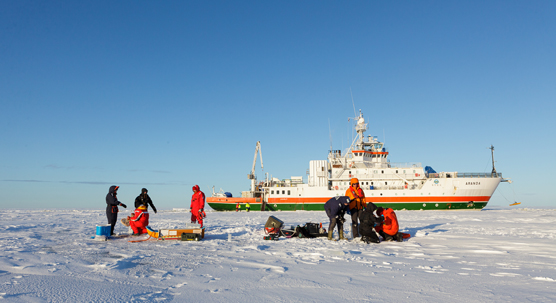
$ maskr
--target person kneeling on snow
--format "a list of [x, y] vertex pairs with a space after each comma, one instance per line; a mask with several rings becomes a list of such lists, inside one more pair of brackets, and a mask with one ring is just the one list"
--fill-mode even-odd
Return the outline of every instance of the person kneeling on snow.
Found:
[[130, 217], [128, 216], [130, 227], [131, 227], [133, 231], [133, 235], [136, 236], [142, 234], [147, 233], [147, 231], [146, 227], [148, 226], [149, 222], [149, 214], [147, 210], [147, 206], [143, 205], [140, 205], [135, 211], [133, 216]]
[[377, 215], [383, 216], [383, 223], [381, 228], [375, 228], [385, 241], [390, 241], [395, 240], [399, 242], [403, 242], [403, 235], [397, 231], [399, 231], [399, 226], [397, 218], [395, 212], [390, 208], [383, 209], [382, 207], [378, 207], [377, 211]]
[[375, 204], [371, 202], [367, 202], [365, 210], [361, 213], [360, 218], [360, 222], [359, 231], [361, 235], [361, 241], [362, 241], [368, 244], [372, 242], [373, 243], [380, 243], [378, 236], [373, 229], [381, 225], [383, 221], [383, 217], [376, 217], [373, 212], [378, 209]]
[[328, 240], [332, 240], [333, 231], [337, 223], [338, 227], [339, 240], [344, 240], [343, 225], [345, 221], [344, 216], [345, 212], [349, 209], [349, 205], [350, 201], [349, 197], [343, 196], [338, 196], [330, 199], [325, 203], [324, 208], [326, 213], [330, 220], [330, 223], [328, 233]]

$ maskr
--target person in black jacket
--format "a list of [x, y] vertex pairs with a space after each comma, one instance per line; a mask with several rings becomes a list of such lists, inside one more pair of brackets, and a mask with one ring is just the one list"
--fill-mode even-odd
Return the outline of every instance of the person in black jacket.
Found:
[[336, 225], [338, 225], [339, 240], [345, 240], [343, 230], [343, 223], [345, 222], [344, 215], [349, 208], [350, 199], [346, 196], [338, 196], [330, 199], [325, 203], [324, 208], [326, 213], [330, 220], [330, 223], [328, 233], [328, 240], [332, 240], [333, 231]]
[[111, 230], [110, 235], [114, 235], [114, 227], [117, 221], [117, 215], [119, 211], [118, 206], [123, 206], [121, 207], [127, 208], [127, 206], [119, 201], [117, 199], [117, 191], [120, 187], [114, 185], [110, 187], [109, 192], [106, 196], [106, 204], [107, 202], [106, 213], [108, 221], [108, 224], [112, 225], [111, 226]]
[[378, 236], [375, 231], [374, 228], [382, 223], [383, 219], [382, 217], [375, 217], [374, 212], [377, 208], [375, 204], [371, 202], [367, 202], [367, 206], [360, 216], [360, 222], [359, 231], [362, 236], [361, 240], [368, 244], [371, 242], [376, 243], [380, 243]]
[[147, 195], [148, 191], [146, 188], [142, 188], [141, 194], [135, 198], [135, 206], [136, 210], [141, 205], [145, 205], [147, 208], [148, 209], [149, 204], [155, 213], [157, 213], [157, 210], [148, 194]]

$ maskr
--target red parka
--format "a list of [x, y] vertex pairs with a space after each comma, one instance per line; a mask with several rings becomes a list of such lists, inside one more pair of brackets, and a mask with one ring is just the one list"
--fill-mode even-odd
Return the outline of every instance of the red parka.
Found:
[[204, 209], [205, 200], [205, 196], [203, 192], [199, 190], [197, 190], [192, 196], [190, 209], [197, 211], [201, 209]]
[[140, 205], [135, 211], [132, 217], [130, 217], [130, 226], [134, 232], [134, 233], [139, 234], [146, 233], [146, 227], [148, 226], [149, 222], [149, 214], [145, 205]]
[[382, 230], [387, 234], [393, 236], [397, 234], [399, 230], [399, 226], [396, 214], [395, 213], [391, 208], [387, 208], [383, 210], [384, 220]]

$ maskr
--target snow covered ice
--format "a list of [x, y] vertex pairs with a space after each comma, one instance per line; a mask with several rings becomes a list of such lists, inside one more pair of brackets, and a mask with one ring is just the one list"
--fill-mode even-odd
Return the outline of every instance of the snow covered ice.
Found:
[[[403, 243], [389, 242], [367, 245], [360, 241], [330, 241], [323, 239], [282, 238], [278, 241], [263, 241], [263, 226], [271, 214], [290, 225], [302, 225], [306, 222], [321, 222], [328, 229], [328, 220], [324, 212], [207, 212], [205, 239], [199, 242], [165, 241], [128, 242], [129, 238], [101, 241], [93, 241], [96, 225], [106, 224], [105, 210], [1, 210], [0, 218], [3, 231], [0, 237], [0, 300], [7, 302], [171, 302], [435, 302], [483, 302], [487, 301], [536, 302], [556, 302], [556, 211], [552, 209], [522, 209], [489, 209], [481, 211], [396, 211], [402, 231], [413, 235]], [[156, 229], [181, 228], [190, 217], [186, 210], [161, 210], [157, 214], [151, 213], [150, 226]], [[115, 232], [128, 233], [128, 229], [118, 222]], [[346, 235], [351, 235], [349, 218], [345, 226]], [[124, 218], [130, 211], [125, 209], [118, 217]]]

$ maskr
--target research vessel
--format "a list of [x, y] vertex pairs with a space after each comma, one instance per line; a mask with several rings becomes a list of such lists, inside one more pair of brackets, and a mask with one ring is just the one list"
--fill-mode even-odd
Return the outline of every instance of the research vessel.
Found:
[[360, 110], [359, 116], [355, 118], [355, 130], [357, 134], [350, 147], [343, 153], [339, 150], [329, 150], [327, 160], [310, 160], [307, 183], [300, 176], [287, 179], [267, 178], [259, 183], [254, 173], [257, 156], [259, 152], [262, 167], [262, 155], [259, 142], [257, 142], [253, 167], [247, 178], [251, 181], [251, 190], [242, 192], [241, 197], [234, 197], [229, 193], [213, 192], [212, 196], [207, 198], [207, 203], [215, 210], [220, 211], [235, 210], [238, 202], [243, 210], [245, 203], [249, 203], [252, 211], [294, 211], [298, 210], [319, 211], [324, 210], [324, 203], [332, 197], [345, 195], [352, 178], [358, 178], [361, 187], [364, 191], [367, 201], [373, 202], [378, 206], [387, 207], [398, 210], [480, 210], [486, 206], [500, 182], [509, 182], [494, 168], [494, 147], [491, 145], [492, 161], [492, 171], [484, 173], [446, 172], [437, 172], [428, 166], [423, 167], [420, 163], [391, 163], [388, 158], [389, 153], [383, 142], [378, 141], [376, 136], [365, 136], [368, 126]]

